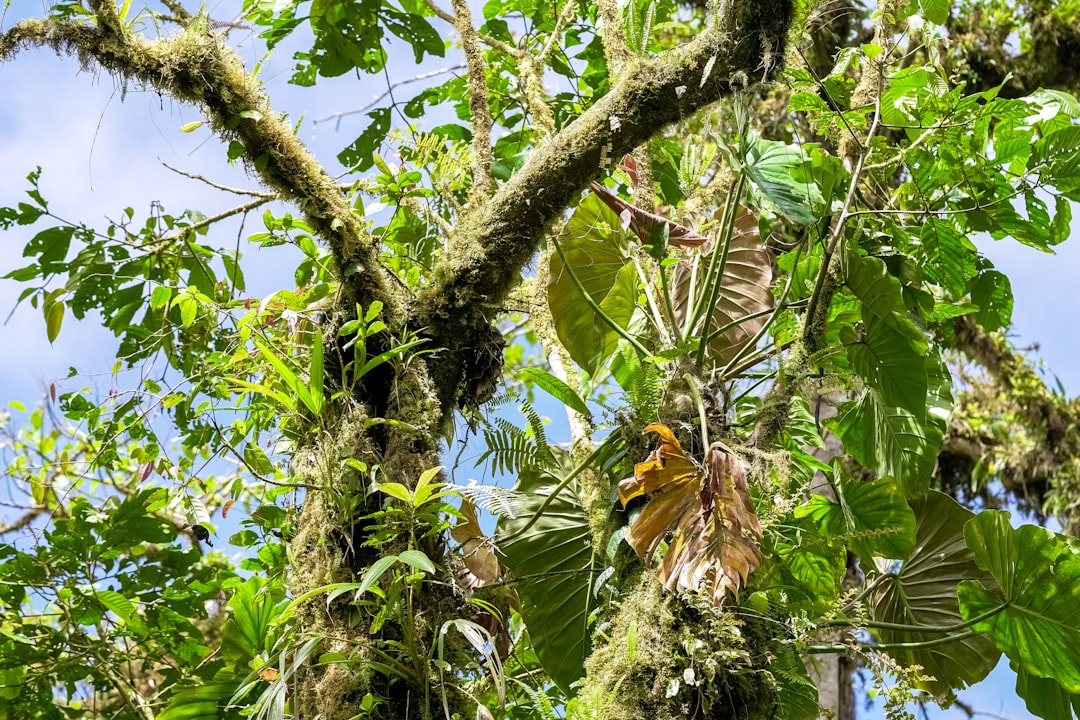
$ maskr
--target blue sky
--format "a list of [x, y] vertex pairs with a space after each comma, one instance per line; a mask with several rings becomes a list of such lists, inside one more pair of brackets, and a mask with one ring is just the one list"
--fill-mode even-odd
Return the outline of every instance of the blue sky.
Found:
[[[72, 58], [60, 59], [48, 51], [27, 51], [17, 60], [0, 66], [0, 206], [22, 202], [26, 175], [38, 164], [43, 168], [42, 189], [54, 212], [64, 218], [103, 226], [129, 205], [144, 217], [152, 200], [161, 200], [172, 213], [195, 207], [210, 215], [232, 206], [234, 198], [167, 170], [162, 162], [227, 185], [252, 188], [258, 187], [240, 168], [227, 165], [223, 146], [204, 129], [185, 134], [178, 129], [187, 122], [203, 119], [196, 108], [179, 105], [154, 93], [129, 88], [122, 102], [123, 88], [111, 77], [94, 70], [81, 70]], [[1067, 243], [1054, 255], [1044, 254], [1013, 242], [978, 238], [979, 248], [1011, 278], [1015, 295], [1014, 340], [1021, 345], [1039, 342], [1039, 356], [1061, 381], [1070, 396], [1080, 395], [1080, 368], [1075, 359], [1080, 348], [1080, 314], [1074, 282], [1080, 269], [1080, 245]], [[49, 346], [41, 313], [27, 304], [16, 310], [0, 332], [7, 351], [0, 354], [0, 407], [14, 399], [31, 406], [43, 397], [50, 382], [56, 381], [62, 391], [89, 384], [108, 389], [116, 342], [94, 322], [76, 323], [69, 317], [57, 342]], [[344, 118], [337, 133], [332, 122], [316, 125], [311, 120], [365, 105], [386, 87], [382, 78], [358, 80], [349, 76], [321, 82], [315, 90], [287, 85], [292, 65], [287, 48], [264, 63], [263, 76], [277, 107], [296, 119], [307, 115], [299, 135], [329, 168], [339, 168], [335, 153], [362, 129], [361, 118]], [[1014, 682], [1004, 663], [985, 683], [960, 697], [980, 711], [1017, 719], [1030, 717], [1012, 691]], [[255, 297], [286, 285], [291, 272], [278, 247], [266, 253], [245, 246], [249, 290]], [[0, 236], [0, 275], [24, 264], [20, 255], [29, 233], [17, 231]], [[4, 29], [20, 18], [43, 13], [47, 2], [15, 0], [4, 14]], [[250, 64], [263, 56], [249, 31], [238, 30], [230, 37]], [[22, 288], [9, 281], [0, 281], [0, 309], [6, 316]], [[239, 2], [210, 3], [211, 15], [230, 20], [238, 15]], [[238, 227], [231, 225], [219, 231], [222, 244], [234, 244]], [[423, 71], [454, 64], [454, 58], [429, 62]], [[409, 65], [398, 78], [391, 69], [391, 80], [407, 79], [419, 71]], [[76, 381], [64, 380], [73, 364], [84, 374]], [[932, 717], [961, 718], [959, 711], [931, 712]], [[257, 232], [262, 223], [255, 217], [249, 221], [248, 232]], [[879, 711], [861, 714], [875, 718]]]

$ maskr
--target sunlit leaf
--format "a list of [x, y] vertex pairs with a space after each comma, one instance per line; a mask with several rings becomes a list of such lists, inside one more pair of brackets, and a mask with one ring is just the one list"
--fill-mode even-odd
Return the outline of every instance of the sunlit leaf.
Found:
[[[979, 567], [989, 573], [993, 580], [968, 580], [959, 587], [960, 608], [966, 621], [982, 618], [973, 625], [974, 629], [985, 632], [1011, 660], [1034, 677], [1054, 679], [1067, 693], [1080, 694], [1080, 597], [1080, 551], [1065, 538], [1043, 528], [1030, 525], [1012, 528], [1009, 512], [987, 510], [970, 520], [964, 528], [964, 536]], [[987, 617], [996, 607], [1001, 610]]]

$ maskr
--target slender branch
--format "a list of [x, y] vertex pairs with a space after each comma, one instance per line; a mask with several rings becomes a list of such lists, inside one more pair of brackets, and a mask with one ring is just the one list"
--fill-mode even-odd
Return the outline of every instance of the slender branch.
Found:
[[451, 0], [454, 13], [454, 25], [458, 32], [466, 58], [470, 108], [473, 127], [473, 148], [476, 155], [471, 196], [473, 203], [487, 199], [495, 187], [490, 168], [492, 158], [491, 135], [493, 121], [488, 100], [488, 86], [486, 76], [486, 65], [467, 0]]
[[214, 182], [203, 176], [175, 168], [166, 163], [161, 160], [161, 164], [167, 169], [175, 173], [188, 178], [202, 182], [207, 185], [214, 188], [228, 193], [259, 198], [264, 198], [270, 200], [279, 199], [278, 194], [261, 191], [235, 188]]
[[248, 202], [221, 212], [213, 216], [208, 217], [203, 220], [179, 229], [177, 233], [170, 236], [164, 236], [153, 244], [170, 244], [174, 241], [181, 239], [181, 236], [187, 236], [203, 228], [208, 227], [220, 221], [236, 215], [246, 213], [278, 198], [273, 194], [267, 194], [256, 198]]
[[309, 227], [328, 243], [338, 267], [364, 267], [364, 272], [350, 274], [345, 285], [348, 299], [368, 306], [375, 299], [383, 302], [385, 320], [393, 330], [404, 326], [404, 306], [379, 260], [379, 248], [340, 191], [335, 181], [296, 137], [291, 126], [271, 106], [268, 97], [221, 35], [214, 32], [207, 17], [198, 15], [183, 32], [169, 39], [150, 40], [131, 32], [118, 17], [114, 6], [104, 0], [94, 0], [91, 7], [97, 17], [96, 25], [52, 18], [22, 21], [0, 35], [0, 61], [10, 59], [25, 47], [44, 46], [78, 58], [83, 65], [93, 64], [130, 81], [152, 87], [180, 101], [202, 106], [212, 130], [224, 140], [241, 143], [248, 168], [285, 200], [298, 201]]
[[368, 103], [362, 107], [349, 110], [336, 112], [312, 121], [313, 126], [333, 120], [335, 121], [335, 131], [339, 130], [341, 120], [346, 117], [363, 113], [375, 106], [396, 89], [402, 86], [436, 77], [440, 75], [459, 71], [465, 69], [466, 65], [454, 65], [419, 74], [414, 77], [394, 82], [387, 86], [385, 90]]

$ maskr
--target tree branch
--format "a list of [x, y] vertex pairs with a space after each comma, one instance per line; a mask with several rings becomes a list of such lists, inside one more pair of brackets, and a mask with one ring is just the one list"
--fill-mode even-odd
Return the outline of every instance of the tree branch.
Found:
[[11, 59], [24, 47], [50, 47], [59, 54], [74, 55], [84, 66], [97, 65], [114, 74], [159, 90], [178, 100], [202, 106], [215, 133], [227, 141], [237, 141], [245, 147], [244, 159], [253, 172], [285, 199], [297, 202], [313, 231], [326, 240], [339, 267], [363, 267], [345, 280], [351, 301], [367, 306], [376, 299], [383, 302], [386, 321], [392, 327], [404, 325], [403, 307], [378, 260], [378, 244], [369, 236], [361, 219], [356, 216], [337, 185], [273, 108], [256, 80], [244, 68], [240, 58], [212, 28], [207, 16], [197, 16], [184, 31], [169, 39], [150, 40], [132, 33], [121, 21], [112, 2], [96, 0], [90, 4], [98, 20], [96, 25], [56, 19], [26, 20], [0, 35], [0, 61]]
[[769, 79], [779, 66], [793, 7], [788, 1], [764, 4], [743, 0], [733, 5], [729, 14], [685, 46], [650, 60], [633, 60], [612, 91], [547, 143], [536, 148], [523, 168], [457, 227], [459, 253], [444, 259], [436, 271], [435, 281], [421, 292], [416, 303], [416, 321], [444, 351], [432, 361], [434, 377], [446, 410], [458, 399], [466, 403], [483, 378], [466, 378], [462, 371], [465, 356], [476, 351], [511, 288], [518, 282], [521, 269], [530, 261], [545, 230], [600, 171], [669, 124], [687, 116], [756, 79]]

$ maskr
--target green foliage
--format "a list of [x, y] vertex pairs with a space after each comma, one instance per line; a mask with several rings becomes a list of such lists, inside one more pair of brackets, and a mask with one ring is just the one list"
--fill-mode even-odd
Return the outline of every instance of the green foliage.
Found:
[[[882, 574], [873, 608], [874, 620], [894, 624], [879, 630], [879, 637], [890, 655], [904, 666], [919, 665], [934, 679], [921, 684], [936, 694], [977, 682], [985, 677], [997, 664], [999, 652], [985, 636], [961, 632], [963, 621], [971, 618], [957, 600], [957, 586], [969, 578], [985, 576], [976, 566], [975, 557], [964, 542], [965, 524], [973, 515], [950, 498], [937, 491], [931, 491], [926, 497], [910, 502], [916, 518], [914, 549], [904, 557], [898, 573]], [[919, 641], [937, 640], [940, 644], [920, 646]], [[895, 626], [909, 626], [912, 630], [902, 630]]]
[[500, 517], [498, 525], [498, 546], [516, 580], [515, 584], [522, 601], [522, 615], [530, 630], [530, 636], [540, 662], [551, 679], [565, 692], [581, 677], [584, 660], [588, 655], [590, 643], [589, 623], [592, 611], [596, 608], [595, 583], [602, 569], [592, 545], [589, 518], [581, 499], [579, 482], [568, 479], [575, 470], [567, 465], [568, 458], [559, 452], [560, 464], [552, 471], [526, 470], [520, 474], [514, 490], [521, 494], [515, 516]]
[[[931, 0], [869, 12], [855, 7], [849, 30], [803, 17], [805, 44], [768, 50], [752, 67], [720, 67], [768, 45], [765, 32], [742, 34], [762, 5], [629, 0], [613, 16], [596, 4], [487, 0], [470, 28], [454, 16], [468, 3], [244, 0], [245, 16], [271, 51], [295, 44], [293, 83], [306, 87], [351, 75], [389, 85], [337, 154], [346, 174], [324, 172], [270, 105], [236, 106], [263, 82], [222, 52], [234, 27], [202, 16], [133, 14], [129, 5], [62, 3], [51, 11], [49, 30], [2, 37], [0, 57], [25, 44], [51, 44], [162, 93], [205, 104], [206, 119], [181, 126], [220, 134], [222, 161], [241, 161], [272, 188], [219, 215], [125, 208], [98, 228], [64, 219], [42, 195], [39, 169], [29, 175], [25, 200], [0, 208], [0, 230], [21, 234], [25, 265], [10, 271], [51, 341], [93, 316], [120, 340], [112, 378], [50, 386], [48, 403], [6, 434], [7, 479], [24, 514], [0, 525], [0, 695], [10, 716], [57, 718], [230, 718], [473, 717], [639, 717], [647, 709], [704, 707], [801, 720], [820, 715], [800, 651], [856, 651], [876, 677], [897, 676], [886, 697], [890, 713], [922, 689], [943, 697], [984, 677], [1004, 651], [1030, 710], [1050, 720], [1080, 716], [1080, 629], [1074, 620], [1080, 574], [1076, 542], [988, 510], [976, 516], [937, 490], [943, 448], [966, 429], [948, 419], [971, 374], [950, 372], [969, 335], [1009, 331], [1014, 299], [1008, 273], [980, 255], [977, 234], [1050, 252], [1069, 236], [1080, 191], [1080, 102], [1062, 90], [959, 82], [1010, 69], [994, 36], [1047, 52], [1070, 48], [1075, 2], [1045, 12], [972, 1], [956, 8]], [[689, 568], [711, 551], [721, 573], [737, 570], [742, 596], [690, 592], [717, 579], [691, 577], [649, 609], [680, 621], [645, 664], [636, 624], [616, 615], [635, 601], [626, 582], [649, 571], [621, 544], [641, 507], [613, 514], [617, 481], [651, 472], [681, 489], [649, 488], [655, 508], [700, 503], [722, 540], [703, 548], [656, 529], [647, 560]], [[276, 207], [246, 239], [262, 253], [288, 243], [299, 253], [290, 282], [263, 297], [248, 297], [235, 230], [220, 224], [276, 200], [295, 203], [295, 216]], [[483, 285], [484, 266], [515, 256], [517, 265], [498, 269], [508, 289], [538, 256], [548, 283], [535, 298]], [[719, 25], [725, 41], [689, 86], [664, 84]], [[673, 104], [706, 89], [725, 101], [655, 121], [653, 89]], [[511, 476], [513, 489], [446, 484], [459, 472]], [[486, 397], [526, 386], [518, 425]], [[776, 86], [755, 85], [774, 60], [805, 54]], [[650, 451], [639, 430], [659, 422], [683, 438]], [[465, 73], [422, 64], [458, 51], [446, 37], [469, 48]], [[449, 503], [462, 495], [500, 516], [492, 539], [470, 505]], [[814, 456], [831, 430], [845, 454], [830, 465]], [[145, 44], [139, 33], [176, 22], [178, 40]], [[460, 453], [451, 431], [456, 402], [468, 413]], [[491, 552], [489, 578], [467, 570], [478, 552]], [[749, 535], [728, 526], [736, 492]], [[228, 536], [239, 566], [207, 548]], [[624, 662], [606, 686], [597, 656]], [[1024, 15], [1061, 26], [1050, 43]], [[627, 91], [640, 102], [628, 113], [609, 110]], [[852, 633], [840, 646], [822, 646], [822, 631]], [[730, 467], [746, 465], [749, 482], [735, 489]], [[531, 225], [520, 221], [534, 206], [547, 208]], [[123, 42], [85, 47], [115, 31]], [[569, 410], [569, 436], [552, 419]]]
[[986, 571], [994, 582], [967, 580], [959, 586], [961, 612], [975, 630], [985, 633], [1017, 666], [1031, 677], [1048, 679], [1072, 696], [1080, 692], [1080, 658], [1077, 654], [1080, 629], [1076, 620], [1075, 608], [1080, 587], [1080, 553], [1074, 541], [1034, 526], [1011, 527], [1009, 513], [985, 510], [965, 525], [964, 536], [980, 569]]

